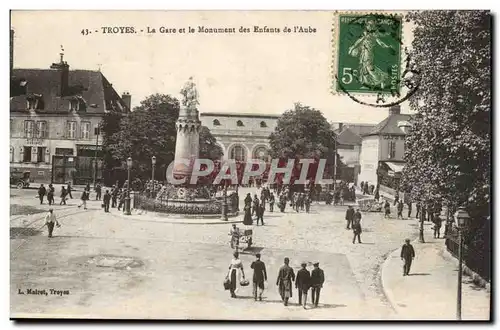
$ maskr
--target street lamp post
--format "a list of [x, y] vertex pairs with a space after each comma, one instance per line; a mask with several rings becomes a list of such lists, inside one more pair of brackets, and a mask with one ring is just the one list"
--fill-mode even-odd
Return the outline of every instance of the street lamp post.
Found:
[[151, 159], [152, 165], [152, 196], [154, 199], [155, 187], [155, 173], [156, 157], [154, 156], [153, 155]]
[[228, 212], [227, 195], [227, 186], [228, 185], [224, 186], [223, 195], [222, 207], [222, 211], [221, 220], [224, 221], [228, 221], [227, 210]]
[[125, 214], [127, 215], [131, 215], [130, 202], [130, 171], [132, 164], [132, 158], [128, 156], [127, 161], [128, 178], [127, 181], [127, 194], [125, 202], [126, 204], [126, 210]]
[[423, 212], [420, 212], [419, 233], [419, 242], [421, 243], [425, 243], [424, 236], [424, 219]]
[[462, 250], [463, 246], [462, 237], [462, 231], [467, 225], [470, 217], [464, 206], [458, 208], [457, 212], [454, 215], [458, 232], [459, 256], [458, 282], [457, 285], [457, 301], [456, 316], [458, 321], [462, 319], [461, 315], [462, 295], [462, 267], [463, 259]]
[[96, 136], [96, 143], [94, 157], [94, 170], [93, 183], [94, 189], [96, 186], [97, 179], [98, 165], [97, 159], [98, 151], [100, 129], [99, 126], [96, 126], [94, 132]]

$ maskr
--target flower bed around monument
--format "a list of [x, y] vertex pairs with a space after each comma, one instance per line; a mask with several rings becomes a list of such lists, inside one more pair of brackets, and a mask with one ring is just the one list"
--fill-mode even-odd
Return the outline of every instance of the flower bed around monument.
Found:
[[[214, 215], [221, 214], [222, 210], [222, 199], [200, 200], [183, 200], [161, 199], [159, 200], [148, 197], [142, 194], [136, 194], [134, 197], [134, 208], [157, 212], [175, 214], [198, 215]], [[237, 212], [237, 197], [235, 193], [227, 197], [228, 213], [232, 213]]]

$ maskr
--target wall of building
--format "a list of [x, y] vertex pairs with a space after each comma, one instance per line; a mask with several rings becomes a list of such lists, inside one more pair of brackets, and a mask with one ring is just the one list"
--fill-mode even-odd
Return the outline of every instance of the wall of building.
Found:
[[364, 182], [368, 181], [372, 184], [376, 184], [377, 180], [377, 172], [378, 162], [380, 158], [381, 152], [381, 145], [379, 136], [369, 136], [363, 138], [361, 149], [360, 158], [360, 173], [358, 177], [358, 182], [364, 181]]
[[338, 152], [338, 153], [341, 158], [342, 162], [350, 167], [354, 167], [355, 165], [359, 165], [360, 158], [361, 146], [352, 146], [353, 148], [352, 149], [348, 149], [339, 147]]
[[[33, 112], [29, 113], [23, 113], [11, 112], [10, 121], [11, 125], [10, 132], [10, 154], [9, 159], [11, 168], [17, 168], [31, 171], [31, 179], [35, 182], [50, 182], [52, 175], [52, 158], [56, 153], [57, 149], [72, 149], [74, 157], [78, 156], [77, 146], [82, 145], [95, 149], [96, 141], [96, 137], [94, 130], [102, 119], [97, 115], [75, 114], [62, 115], [37, 113]], [[46, 122], [46, 137], [37, 139], [35, 130], [32, 138], [27, 137], [24, 126], [26, 120], [30, 120], [34, 122], [35, 128], [38, 121], [42, 121]], [[67, 130], [67, 121], [72, 121], [76, 122], [75, 138], [70, 140]], [[81, 126], [82, 122], [89, 122], [90, 126], [88, 138], [82, 138], [81, 133]], [[32, 147], [31, 161], [27, 162], [24, 161], [24, 147]], [[43, 148], [43, 156], [39, 162], [38, 155], [39, 148]], [[98, 145], [100, 146], [102, 141], [102, 137], [99, 137]]]
[[[381, 156], [380, 160], [391, 160], [402, 161], [404, 160], [405, 142], [405, 136], [394, 136], [388, 135], [381, 137]], [[390, 149], [389, 151], [390, 142], [395, 142], [395, 152], [394, 157], [389, 157]]]
[[[255, 154], [262, 148], [269, 150], [269, 142], [268, 137], [274, 130], [276, 126], [278, 117], [271, 117], [254, 115], [242, 116], [240, 115], [236, 116], [220, 114], [201, 113], [200, 119], [203, 125], [209, 128], [224, 152], [224, 160], [230, 159], [233, 148], [238, 147], [242, 147], [244, 151], [246, 160], [252, 159], [259, 156]], [[220, 125], [214, 125], [214, 120], [217, 120]], [[243, 126], [238, 126], [238, 121], [242, 122]], [[266, 127], [261, 127], [264, 121]]]

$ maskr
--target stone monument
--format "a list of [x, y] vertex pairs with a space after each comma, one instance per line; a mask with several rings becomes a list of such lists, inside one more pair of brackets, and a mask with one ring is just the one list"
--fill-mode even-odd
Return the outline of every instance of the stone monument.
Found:
[[[179, 114], [179, 117], [176, 123], [177, 134], [174, 165], [173, 173], [175, 177], [185, 177], [188, 182], [192, 171], [193, 164], [199, 154], [199, 132], [201, 127], [201, 123], [197, 107], [199, 105], [197, 89], [192, 77], [190, 77], [181, 90], [182, 98]], [[190, 165], [183, 164], [179, 162], [182, 159], [186, 159], [190, 161]]]

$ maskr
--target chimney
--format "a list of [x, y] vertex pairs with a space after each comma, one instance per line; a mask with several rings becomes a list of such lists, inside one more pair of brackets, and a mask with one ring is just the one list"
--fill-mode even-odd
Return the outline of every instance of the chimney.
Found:
[[401, 110], [401, 109], [400, 105], [397, 105], [390, 107], [389, 111], [389, 115], [400, 114]]
[[122, 94], [122, 99], [127, 107], [129, 112], [130, 110], [131, 112], [131, 94], [130, 96], [129, 92], [126, 92]]
[[13, 66], [14, 44], [14, 30], [12, 29], [10, 29], [10, 74], [12, 77], [13, 71]]
[[341, 132], [343, 128], [343, 124], [341, 121], [338, 125], [339, 132], [340, 130]]
[[64, 54], [62, 51], [60, 54], [60, 62], [58, 63], [53, 63], [50, 68], [59, 70], [61, 74], [60, 92], [60, 96], [66, 96], [67, 94], [68, 89], [69, 85], [69, 65], [63, 59]]

